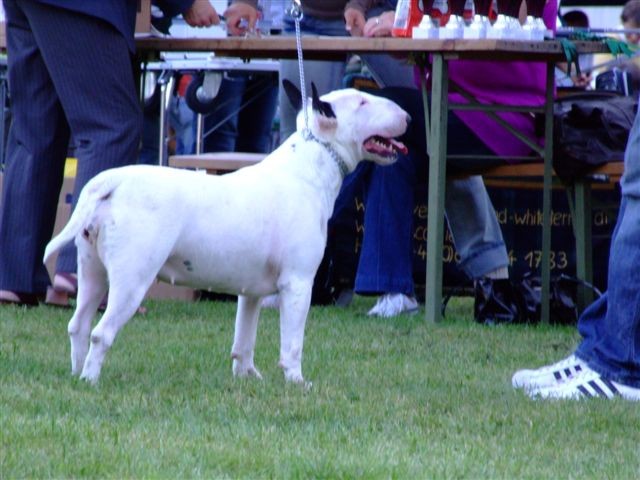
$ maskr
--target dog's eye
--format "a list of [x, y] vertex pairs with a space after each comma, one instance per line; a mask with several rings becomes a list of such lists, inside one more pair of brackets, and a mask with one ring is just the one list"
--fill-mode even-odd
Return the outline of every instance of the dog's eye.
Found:
[[362, 99], [360, 103], [360, 106], [363, 106], [369, 103], [368, 102], [366, 99]]

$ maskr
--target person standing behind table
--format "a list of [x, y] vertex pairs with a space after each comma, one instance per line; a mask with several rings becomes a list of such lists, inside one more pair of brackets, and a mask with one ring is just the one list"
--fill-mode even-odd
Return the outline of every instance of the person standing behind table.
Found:
[[[628, 0], [621, 11], [619, 28], [629, 30], [623, 35], [615, 35], [615, 39], [627, 41], [634, 55], [630, 58], [624, 55], [614, 56], [602, 53], [594, 54], [594, 63], [596, 67], [593, 72], [597, 89], [611, 89], [620, 93], [628, 93], [632, 94], [640, 92], [640, 49], [640, 32], [640, 0]], [[620, 70], [628, 74], [627, 80], [630, 85], [624, 86], [618, 76], [619, 72], [613, 70]]]
[[[590, 72], [578, 74], [574, 72], [569, 73], [569, 65], [565, 62], [556, 64], [555, 76], [556, 78], [556, 86], [564, 88], [575, 88], [586, 89], [590, 84], [592, 80]], [[567, 27], [587, 29], [590, 25], [589, 19], [586, 13], [581, 10], [572, 10], [567, 12], [560, 17], [561, 23], [563, 27]], [[593, 55], [583, 55], [579, 55], [578, 62], [580, 66], [581, 72], [587, 72], [593, 65], [594, 58]]]
[[[621, 15], [621, 21], [624, 29], [633, 30], [640, 30], [640, 0], [629, 0], [624, 6]], [[629, 32], [625, 34], [625, 37], [628, 42], [633, 45], [640, 46], [640, 32], [636, 31], [637, 32]]]
[[629, 136], [624, 158], [624, 174], [621, 180], [622, 198], [617, 222], [612, 237], [608, 268], [608, 290], [585, 310], [579, 318], [577, 327], [582, 339], [574, 353], [556, 363], [536, 369], [526, 369], [515, 372], [512, 378], [513, 388], [523, 388], [530, 397], [538, 399], [569, 399], [573, 400], [596, 397], [611, 399], [617, 397], [640, 402], [640, 269], [640, 191], [640, 111], [638, 111]]
[[[273, 123], [278, 105], [278, 73], [274, 71], [255, 72], [237, 71], [224, 72], [219, 90], [204, 118], [203, 152], [229, 152], [270, 153], [273, 147]], [[273, 7], [263, 10], [260, 23], [271, 25], [275, 21]], [[244, 33], [252, 32], [255, 27], [254, 23], [249, 30], [238, 28]], [[234, 24], [234, 20], [227, 19], [228, 24]], [[231, 28], [228, 34], [233, 35]]]
[[[301, 2], [303, 15], [300, 25], [301, 35], [343, 36], [361, 35], [365, 22], [365, 12], [375, 4], [376, 0], [310, 0]], [[341, 87], [345, 69], [345, 61], [304, 61], [305, 80], [307, 92], [311, 91], [310, 83], [314, 82], [320, 95]], [[258, 17], [257, 0], [234, 0], [225, 13], [229, 34], [240, 35], [254, 28]], [[280, 139], [284, 142], [296, 129], [296, 112], [285, 95], [279, 95]], [[279, 69], [280, 81], [286, 78], [300, 88], [299, 66], [297, 60], [281, 60]], [[283, 23], [283, 35], [295, 35], [295, 20], [286, 14]], [[283, 1], [283, 8], [288, 8], [291, 0]], [[241, 27], [241, 19], [247, 20], [247, 27]]]
[[[42, 260], [44, 249], [53, 232], [58, 197], [61, 189], [70, 134], [75, 138], [78, 163], [74, 199], [88, 180], [104, 169], [135, 163], [137, 159], [142, 117], [135, 85], [133, 61], [136, 2], [128, 0], [93, 1], [79, 0], [3, 0], [6, 19], [9, 89], [12, 108], [12, 117], [6, 154], [0, 223], [0, 303], [36, 306], [51, 281]], [[162, 2], [165, 11], [174, 15], [182, 12], [187, 22], [194, 26], [207, 26], [219, 23], [218, 15], [207, 0], [174, 0]], [[75, 246], [69, 245], [59, 255], [56, 272], [69, 275], [63, 278], [73, 287], [71, 273], [76, 271]]]
[[218, 93], [212, 103], [211, 108], [204, 118], [204, 125], [203, 152], [229, 152], [270, 153], [272, 149], [272, 127], [278, 103], [278, 75], [274, 72], [232, 72], [225, 72]]
[[[625, 33], [625, 40], [636, 48], [640, 47], [640, 0], [630, 0], [625, 5], [621, 14], [621, 21], [624, 28], [630, 30], [637, 30], [634, 32]], [[625, 69], [629, 72], [633, 83], [635, 93], [640, 92], [640, 51], [636, 49], [634, 58], [625, 65]]]

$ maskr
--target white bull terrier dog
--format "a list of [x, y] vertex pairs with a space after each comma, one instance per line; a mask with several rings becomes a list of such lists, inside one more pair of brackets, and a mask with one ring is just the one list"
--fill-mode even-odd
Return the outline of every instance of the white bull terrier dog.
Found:
[[[392, 138], [404, 134], [410, 119], [407, 113], [391, 101], [352, 89], [332, 91], [319, 99], [314, 85], [312, 102], [308, 107], [308, 130], [301, 111], [298, 117], [298, 131], [259, 164], [221, 176], [156, 166], [127, 166], [102, 172], [89, 182], [81, 192], [77, 206], [67, 225], [46, 247], [44, 260], [74, 238], [78, 249], [78, 288], [76, 309], [69, 323], [72, 373], [91, 383], [97, 383], [105, 356], [119, 331], [134, 314], [156, 277], [171, 283], [239, 295], [232, 354], [234, 375], [262, 377], [254, 365], [254, 352], [261, 298], [277, 292], [280, 296], [280, 365], [287, 381], [304, 382], [301, 366], [305, 324], [310, 304], [312, 285], [325, 248], [328, 222], [343, 179], [362, 158], [385, 166], [396, 161], [398, 151], [406, 152], [405, 146]], [[92, 321], [107, 290], [107, 306], [103, 316], [91, 332]], [[290, 97], [297, 95], [296, 104], [301, 104], [300, 91], [287, 82], [285, 88]]]

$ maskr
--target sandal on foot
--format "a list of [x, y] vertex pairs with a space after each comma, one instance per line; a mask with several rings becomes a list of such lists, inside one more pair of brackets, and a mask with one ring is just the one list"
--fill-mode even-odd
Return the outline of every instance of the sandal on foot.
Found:
[[34, 307], [39, 305], [38, 296], [35, 294], [19, 292], [15, 292], [7, 290], [0, 290], [0, 304], [21, 306]]
[[77, 294], [77, 275], [74, 273], [63, 272], [59, 272], [54, 275], [53, 284], [53, 289], [57, 292], [66, 293], [68, 296], [73, 297]]
[[61, 308], [71, 308], [72, 306], [69, 300], [70, 295], [66, 292], [57, 290], [53, 287], [49, 287], [46, 292], [45, 303], [46, 305]]

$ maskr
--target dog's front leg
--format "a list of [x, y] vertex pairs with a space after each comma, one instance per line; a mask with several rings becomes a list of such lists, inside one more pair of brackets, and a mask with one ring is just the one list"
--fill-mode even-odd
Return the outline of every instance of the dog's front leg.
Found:
[[257, 330], [261, 298], [253, 297], [247, 297], [242, 295], [238, 297], [238, 307], [237, 311], [233, 346], [231, 356], [233, 360], [232, 372], [234, 376], [253, 376], [262, 379], [261, 375], [254, 365], [254, 352]]
[[280, 332], [281, 338], [279, 367], [283, 368], [285, 380], [303, 384], [304, 380], [301, 369], [305, 326], [311, 300], [312, 282], [304, 281], [294, 281], [280, 291]]

